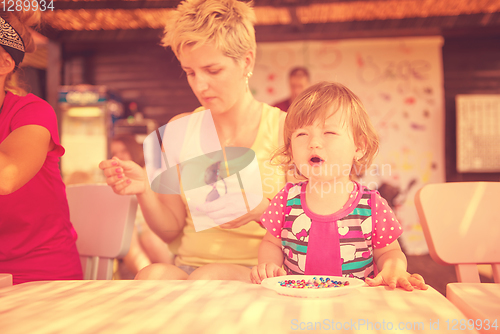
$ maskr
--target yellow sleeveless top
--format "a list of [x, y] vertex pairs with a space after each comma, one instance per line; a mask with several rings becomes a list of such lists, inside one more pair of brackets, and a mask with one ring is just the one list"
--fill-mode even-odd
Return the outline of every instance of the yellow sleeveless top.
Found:
[[[258, 248], [266, 230], [255, 221], [235, 229], [222, 229], [218, 226], [202, 231], [196, 232], [193, 223], [184, 194], [181, 195], [187, 213], [186, 224], [181, 235], [170, 246], [176, 255], [175, 264], [179, 265], [200, 266], [211, 263], [226, 263], [250, 266], [257, 264]], [[269, 161], [273, 152], [278, 148], [280, 115], [282, 111], [264, 103], [258, 133], [251, 149], [255, 152], [260, 172], [264, 197], [272, 199], [285, 185], [285, 177], [283, 171], [277, 166], [271, 165]], [[188, 133], [199, 133], [201, 126], [200, 122], [192, 121], [188, 126]], [[193, 112], [199, 112], [206, 109], [201, 107]]]

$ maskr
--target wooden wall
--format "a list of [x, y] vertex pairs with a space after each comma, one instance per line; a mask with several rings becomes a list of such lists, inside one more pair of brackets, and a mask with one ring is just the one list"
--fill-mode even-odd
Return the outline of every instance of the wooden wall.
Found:
[[500, 94], [500, 35], [481, 37], [477, 36], [471, 37], [446, 37], [443, 49], [443, 61], [446, 115], [446, 139], [445, 143], [446, 159], [446, 181], [500, 181], [500, 173], [459, 173], [456, 169], [456, 138], [455, 95], [460, 94]]
[[126, 106], [131, 102], [137, 102], [139, 111], [144, 113], [147, 118], [155, 119], [159, 125], [166, 124], [171, 117], [177, 114], [191, 111], [198, 107], [199, 103], [189, 87], [185, 75], [173, 53], [154, 42], [139, 43], [94, 43], [90, 45], [81, 44], [77, 46], [66, 45], [63, 56], [65, 64], [64, 68], [63, 83], [67, 85], [84, 83], [95, 85], [105, 85], [111, 91], [122, 98]]

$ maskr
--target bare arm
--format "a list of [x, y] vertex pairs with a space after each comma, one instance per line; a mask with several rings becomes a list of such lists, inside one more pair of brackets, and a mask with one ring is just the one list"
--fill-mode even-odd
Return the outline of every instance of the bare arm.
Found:
[[[167, 243], [172, 241], [179, 235], [186, 223], [185, 221], [187, 215], [185, 206], [180, 195], [170, 194], [169, 195], [156, 193], [151, 189], [145, 169], [142, 168], [133, 161], [124, 161], [114, 158], [100, 163], [99, 167], [103, 170], [106, 177], [106, 181], [113, 189], [118, 194], [124, 195], [135, 194], [137, 198], [145, 219], [151, 230]], [[187, 115], [187, 113], [175, 116], [171, 121]]]
[[0, 143], [0, 195], [7, 195], [17, 190], [23, 186], [37, 174], [45, 161], [48, 152], [53, 149], [55, 144], [53, 142], [49, 130], [39, 125], [26, 125], [16, 129], [6, 137], [4, 141]]
[[283, 253], [281, 249], [281, 240], [275, 237], [268, 231], [264, 237], [259, 248], [258, 259], [258, 266], [253, 267], [251, 273], [251, 281], [254, 283], [260, 284], [263, 279], [278, 276], [286, 275], [286, 273], [282, 267], [284, 259]]
[[396, 241], [383, 248], [377, 249], [374, 250], [374, 258], [380, 271], [378, 275], [373, 279], [366, 278], [366, 282], [371, 286], [377, 286], [383, 284], [387, 284], [392, 290], [398, 286], [399, 286], [411, 292], [416, 287], [423, 290], [428, 289], [422, 276], [417, 274], [410, 275], [407, 271], [407, 260], [400, 247], [398, 242]]
[[186, 214], [186, 210], [180, 195], [167, 195], [155, 193], [151, 188], [145, 170], [132, 161], [123, 161], [116, 158], [100, 162], [99, 166], [104, 172], [107, 184], [111, 186], [116, 194], [127, 195], [135, 194], [141, 207], [145, 219], [148, 225], [161, 239], [168, 243], [172, 241], [182, 230], [185, 224]]
[[374, 256], [378, 268], [381, 272], [385, 268], [394, 271], [406, 271], [407, 267], [407, 261], [405, 256], [401, 250], [399, 243], [396, 241], [383, 248], [379, 248], [374, 250]]
[[143, 212], [144, 217], [148, 225], [154, 233], [158, 235], [161, 239], [167, 243], [172, 242], [182, 231], [186, 223], [186, 209], [184, 204], [180, 195], [169, 195], [154, 193], [149, 186], [145, 192], [137, 196], [139, 204]]

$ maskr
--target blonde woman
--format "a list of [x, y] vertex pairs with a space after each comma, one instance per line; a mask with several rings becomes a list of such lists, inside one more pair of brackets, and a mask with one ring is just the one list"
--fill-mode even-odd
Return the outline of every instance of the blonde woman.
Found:
[[61, 178], [58, 166], [59, 157], [65, 153], [59, 141], [56, 115], [51, 106], [46, 102], [31, 94], [24, 96], [15, 95], [10, 90], [15, 88], [8, 83], [12, 75], [22, 61], [26, 52], [33, 52], [35, 48], [33, 40], [27, 27], [37, 23], [40, 17], [40, 12], [0, 12], [0, 103], [2, 107], [0, 113], [0, 272], [11, 273], [15, 284], [31, 281], [43, 280], [82, 279], [82, 271], [79, 257], [76, 247], [76, 233], [69, 219], [69, 211], [63, 182]]
[[[249, 281], [250, 267], [257, 264], [258, 247], [265, 232], [257, 222], [270, 200], [284, 184], [284, 175], [268, 163], [273, 151], [279, 147], [285, 114], [278, 109], [255, 100], [248, 86], [255, 62], [256, 47], [254, 27], [255, 16], [251, 7], [246, 3], [234, 0], [189, 0], [181, 3], [168, 22], [162, 42], [164, 46], [171, 47], [186, 74], [190, 86], [202, 106], [192, 113], [210, 108], [221, 147], [247, 147], [256, 152], [263, 184], [264, 199], [249, 213], [235, 211], [230, 196], [221, 196], [207, 205], [195, 203], [203, 208], [201, 220], [229, 222], [201, 232], [195, 232], [184, 195], [164, 195], [152, 192], [147, 177], [141, 168], [133, 162], [114, 159], [102, 162], [100, 166], [104, 171], [108, 184], [119, 194], [136, 194], [147, 223], [165, 242], [177, 244], [175, 265], [153, 264], [140, 271], [135, 279], [228, 279]], [[202, 131], [199, 124], [189, 124], [188, 132]], [[175, 119], [191, 114], [178, 115]]]

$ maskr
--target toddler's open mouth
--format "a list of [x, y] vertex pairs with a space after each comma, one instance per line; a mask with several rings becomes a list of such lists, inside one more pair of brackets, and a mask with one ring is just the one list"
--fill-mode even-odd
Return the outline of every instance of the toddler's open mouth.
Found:
[[309, 160], [309, 164], [312, 166], [320, 166], [325, 161], [322, 158], [316, 155], [313, 155]]

